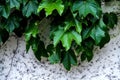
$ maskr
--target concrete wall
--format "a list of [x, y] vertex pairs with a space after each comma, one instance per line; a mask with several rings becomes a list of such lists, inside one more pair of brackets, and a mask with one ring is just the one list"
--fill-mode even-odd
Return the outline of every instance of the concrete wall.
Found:
[[[49, 61], [45, 60], [43, 60], [40, 62], [35, 58], [33, 53], [31, 49], [30, 50], [27, 55], [25, 49], [25, 44], [24, 37], [20, 38], [18, 38], [14, 35], [12, 35], [6, 43], [1, 47], [0, 48], [0, 80], [120, 80], [120, 14], [118, 14], [119, 20], [119, 21], [118, 25], [114, 26], [116, 27], [110, 31], [111, 39], [109, 43], [104, 46], [105, 47], [101, 49], [95, 48], [94, 53], [94, 57], [92, 61], [88, 63], [88, 62], [85, 61], [83, 62], [78, 66], [72, 67], [71, 71], [66, 71], [61, 64], [56, 64], [54, 65], [49, 63]], [[104, 13], [105, 12], [109, 12], [113, 11], [117, 13], [120, 13], [120, 2], [118, 2], [114, 3], [106, 4], [106, 6], [103, 6]], [[48, 35], [47, 33], [46, 35]]]

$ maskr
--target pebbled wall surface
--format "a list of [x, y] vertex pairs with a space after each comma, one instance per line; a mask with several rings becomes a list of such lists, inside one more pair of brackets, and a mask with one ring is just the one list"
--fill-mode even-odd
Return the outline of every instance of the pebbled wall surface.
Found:
[[[85, 61], [80, 64], [79, 65], [79, 66], [72, 67], [71, 71], [66, 71], [61, 64], [55, 64], [55, 65], [48, 63], [50, 62], [45, 59], [41, 59], [43, 60], [40, 62], [35, 58], [33, 53], [31, 49], [30, 49], [28, 53], [26, 54], [25, 48], [25, 44], [24, 37], [20, 38], [18, 38], [14, 35], [12, 35], [9, 39], [4, 45], [0, 47], [0, 80], [120, 80], [120, 1], [114, 1], [113, 3], [109, 3], [104, 6], [104, 2], [103, 5], [103, 11], [106, 12], [115, 12], [118, 14], [119, 20], [118, 25], [114, 26], [116, 27], [110, 31], [111, 39], [109, 43], [104, 46], [105, 47], [101, 49], [95, 48], [94, 53], [94, 57], [92, 61], [88, 63], [88, 62]], [[44, 36], [49, 34], [47, 34], [47, 33], [42, 36], [43, 39], [48, 39]], [[49, 40], [47, 40], [46, 43], [49, 42]], [[45, 31], [44, 29], [43, 32]]]

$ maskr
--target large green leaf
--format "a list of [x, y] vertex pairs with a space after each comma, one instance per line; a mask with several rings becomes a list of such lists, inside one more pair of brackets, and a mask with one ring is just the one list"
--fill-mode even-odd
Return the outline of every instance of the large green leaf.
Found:
[[64, 10], [64, 5], [62, 4], [62, 0], [53, 0], [55, 1], [51, 0], [41, 0], [43, 1], [39, 4], [38, 11], [39, 12], [43, 9], [44, 9], [46, 13], [46, 17], [47, 16], [51, 15], [54, 10], [57, 10], [59, 14], [59, 15], [63, 15], [62, 14]]
[[19, 23], [21, 20], [22, 19], [15, 15], [12, 16], [11, 15], [8, 19], [2, 20], [2, 27], [4, 28], [9, 32], [13, 32], [14, 29], [19, 27], [20, 24]]
[[54, 43], [53, 41], [55, 47], [61, 40], [63, 47], [65, 47], [66, 51], [70, 49], [72, 41], [75, 40], [75, 41], [79, 46], [81, 44], [82, 40], [81, 35], [75, 31], [73, 30], [74, 31], [70, 31], [64, 32], [64, 30], [62, 29], [58, 29], [54, 34]]
[[10, 7], [7, 3], [6, 5], [0, 5], [0, 17], [2, 14], [3, 17], [8, 18], [10, 14]]
[[83, 0], [78, 0], [80, 1], [77, 1], [74, 3], [72, 8], [73, 12], [74, 12], [78, 11], [79, 15], [79, 16], [84, 17], [85, 17], [89, 14], [91, 14], [95, 17], [99, 18], [98, 12], [99, 14], [101, 11], [101, 10], [98, 4], [93, 0], [85, 0], [87, 1]]
[[37, 0], [32, 0], [30, 1], [23, 7], [22, 12], [24, 16], [29, 17], [32, 13], [35, 14], [37, 13], [38, 4]]
[[63, 63], [64, 67], [68, 70], [70, 70], [71, 66], [71, 63], [73, 65], [77, 65], [77, 61], [76, 56], [74, 52], [75, 51], [70, 50], [69, 51], [63, 54], [64, 55], [62, 63]]
[[105, 38], [105, 31], [100, 28], [100, 26], [96, 25], [97, 26], [93, 27], [92, 32], [91, 30], [90, 36], [94, 39], [96, 44], [99, 44], [101, 41], [104, 36]]

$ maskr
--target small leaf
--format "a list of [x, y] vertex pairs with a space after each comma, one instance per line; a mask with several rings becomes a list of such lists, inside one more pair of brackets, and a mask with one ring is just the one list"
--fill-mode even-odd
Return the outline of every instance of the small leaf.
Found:
[[67, 70], [70, 70], [71, 66], [70, 60], [69, 59], [69, 55], [66, 53], [64, 53], [64, 57], [62, 62], [64, 66]]
[[53, 54], [54, 46], [53, 44], [49, 44], [47, 47], [47, 52], [51, 53], [49, 54], [52, 55]]
[[22, 0], [9, 0], [10, 6], [10, 8], [12, 8], [16, 7], [18, 10], [20, 7], [20, 1]]
[[92, 60], [93, 56], [93, 54], [92, 50], [87, 50], [86, 53], [86, 57], [88, 62]]
[[60, 29], [54, 32], [54, 36], [53, 43], [56, 48], [57, 44], [61, 41], [60, 40], [62, 37], [64, 33], [64, 30], [62, 29]]
[[76, 65], [77, 65], [77, 60], [75, 55], [73, 51], [71, 50], [67, 51], [69, 52], [64, 53], [63, 61], [62, 62], [64, 66], [67, 70], [70, 70], [71, 66], [71, 64]]
[[38, 4], [37, 0], [32, 0], [30, 1], [23, 7], [22, 12], [24, 16], [29, 17], [32, 13], [36, 14], [37, 13], [37, 9], [38, 5], [37, 2]]
[[1, 15], [7, 19], [9, 17], [10, 13], [10, 7], [7, 3], [6, 5], [0, 5], [0, 15]]
[[104, 36], [99, 44], [100, 48], [101, 48], [107, 43], [110, 41], [110, 35], [107, 33], [105, 33], [105, 38]]
[[73, 34], [72, 36], [71, 32], [68, 32], [64, 33], [64, 34], [61, 39], [61, 41], [64, 48], [65, 46], [66, 50], [66, 51], [70, 49], [73, 38]]
[[81, 35], [74, 31], [71, 32], [73, 36], [73, 38], [78, 45], [80, 45], [82, 41]]
[[105, 13], [103, 16], [103, 20], [107, 26], [110, 26], [108, 27], [113, 28], [116, 23], [117, 25], [118, 18], [117, 20], [117, 15], [116, 14], [111, 12], [112, 13]]
[[90, 28], [83, 29], [82, 32], [82, 38], [83, 40], [87, 39], [90, 35], [92, 28], [93, 27], [88, 27]]
[[41, 56], [46, 57], [48, 57], [47, 50], [45, 49], [45, 45], [43, 41], [39, 41], [38, 50], [39, 54], [41, 54]]
[[104, 19], [100, 19], [99, 24], [99, 25], [101, 28], [102, 29], [105, 31], [108, 31], [108, 29], [106, 25], [103, 20]]
[[60, 46], [58, 44], [55, 48], [53, 44], [51, 44], [47, 46], [47, 50], [50, 54], [50, 57], [49, 55], [48, 59], [52, 64], [57, 63], [61, 61], [61, 57]]
[[54, 10], [57, 10], [59, 14], [59, 15], [63, 15], [62, 14], [64, 10], [64, 5], [62, 4], [62, 0], [54, 0], [56, 1], [48, 0], [41, 0], [43, 1], [39, 4], [38, 11], [36, 12], [40, 12], [43, 8], [44, 9], [46, 13], [46, 17], [47, 16], [51, 15]]
[[75, 28], [76, 26], [76, 31], [79, 33], [81, 33], [82, 29], [82, 25], [79, 21], [75, 20], [76, 25]]
[[57, 63], [60, 61], [60, 55], [57, 53], [53, 53], [48, 59], [52, 64]]
[[[74, 19], [73, 20], [70, 18], [70, 20], [68, 20], [65, 23], [64, 29], [65, 31], [69, 30], [71, 27], [75, 27], [76, 30], [78, 33], [81, 33], [82, 30], [82, 25], [80, 21], [78, 21], [77, 19]], [[71, 17], [71, 16], [70, 16]]]
[[29, 23], [28, 27], [25, 32], [25, 40], [28, 41], [30, 40], [31, 36], [35, 38], [39, 32], [39, 29], [37, 24], [36, 26], [36, 22], [30, 22], [30, 25]]
[[70, 63], [73, 65], [77, 65], [77, 59], [75, 54], [73, 50], [69, 50], [68, 52], [69, 52]]
[[83, 52], [81, 55], [81, 61], [85, 61], [86, 59], [87, 58], [85, 53]]
[[90, 35], [95, 41], [96, 44], [99, 44], [101, 41], [104, 36], [105, 38], [105, 33], [98, 25], [94, 27], [91, 32]]

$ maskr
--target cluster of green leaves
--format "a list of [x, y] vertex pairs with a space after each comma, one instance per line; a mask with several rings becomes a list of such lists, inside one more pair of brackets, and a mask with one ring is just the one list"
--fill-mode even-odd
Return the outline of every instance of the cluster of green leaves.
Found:
[[[81, 61], [87, 60], [90, 61], [93, 57], [93, 49], [95, 45], [100, 47], [101, 49], [110, 39], [110, 37], [108, 33], [109, 29], [114, 27], [115, 24], [117, 24], [117, 17], [115, 13], [102, 13], [101, 4], [101, 0], [50, 0], [0, 0], [0, 42], [4, 43], [9, 37], [9, 36], [13, 31], [17, 36], [21, 37], [23, 33], [24, 34], [26, 42], [26, 50], [28, 51], [30, 47], [31, 47], [35, 55], [38, 60], [41, 60], [41, 57], [47, 57], [50, 62], [54, 64], [55, 63], [62, 63], [67, 70], [71, 70], [70, 69], [72, 65], [76, 65], [80, 62], [78, 58], [80, 57]], [[44, 41], [41, 41], [39, 33], [41, 31], [39, 27], [41, 20], [45, 18], [50, 18], [51, 17], [54, 19], [51, 23], [51, 35], [49, 36], [53, 44], [48, 44], [50, 45], [45, 46]], [[103, 0], [107, 2], [111, 0]]]

